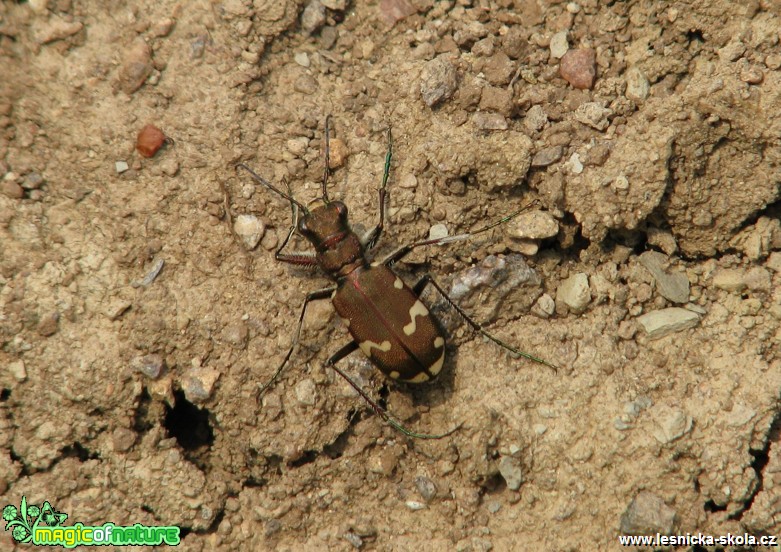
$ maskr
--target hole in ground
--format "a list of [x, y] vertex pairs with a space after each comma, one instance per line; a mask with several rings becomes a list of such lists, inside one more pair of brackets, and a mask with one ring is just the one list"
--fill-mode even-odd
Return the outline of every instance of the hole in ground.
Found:
[[171, 436], [175, 438], [180, 446], [186, 451], [192, 451], [205, 446], [209, 447], [213, 444], [214, 436], [209, 419], [209, 411], [198, 407], [186, 399], [183, 391], [174, 391], [175, 404], [173, 408], [166, 406], [166, 413], [163, 425]]

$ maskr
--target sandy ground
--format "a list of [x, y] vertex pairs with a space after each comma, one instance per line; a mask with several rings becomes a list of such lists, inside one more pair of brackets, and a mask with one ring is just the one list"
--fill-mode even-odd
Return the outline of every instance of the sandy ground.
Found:
[[[534, 0], [445, 1], [158, 1], [33, 0], [0, 4], [0, 506], [47, 500], [74, 523], [180, 525], [185, 550], [617, 550], [619, 533], [781, 534], [781, 458], [779, 440], [781, 237], [779, 195], [781, 148], [781, 9], [775, 1], [566, 2]], [[408, 284], [429, 272], [500, 339], [558, 365], [558, 371], [507, 354], [424, 297], [452, 332], [444, 374], [426, 387], [398, 386], [374, 369], [358, 350], [340, 365], [411, 428], [432, 433], [463, 425], [440, 441], [410, 440], [389, 427], [323, 362], [350, 338], [328, 301], [315, 302], [306, 317], [299, 348], [277, 385], [260, 393], [290, 346], [303, 298], [328, 283], [322, 274], [275, 263], [274, 252], [290, 226], [291, 207], [234, 168], [243, 161], [306, 203], [319, 195], [325, 115], [330, 114], [336, 149], [330, 196], [346, 201], [355, 228], [374, 225], [389, 125], [395, 137], [386, 231], [372, 258], [436, 232], [467, 233], [539, 199], [539, 208], [466, 242], [417, 250], [395, 268]], [[170, 139], [153, 158], [139, 156], [135, 138], [145, 124], [157, 125]], [[254, 215], [256, 248], [249, 251], [230, 226], [243, 215]], [[15, 542], [3, 532], [4, 550]]]

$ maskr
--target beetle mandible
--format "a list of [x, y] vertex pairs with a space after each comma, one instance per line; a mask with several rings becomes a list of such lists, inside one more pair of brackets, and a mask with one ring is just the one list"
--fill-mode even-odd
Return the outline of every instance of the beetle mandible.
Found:
[[[329, 298], [353, 339], [325, 362], [350, 384], [386, 422], [407, 436], [431, 439], [445, 437], [461, 426], [441, 434], [418, 433], [408, 429], [378, 404], [335, 364], [357, 349], [361, 350], [378, 369], [395, 381], [417, 384], [430, 381], [441, 372], [445, 358], [445, 336], [419, 297], [427, 285], [432, 285], [463, 318], [471, 328], [513, 354], [556, 369], [555, 365], [511, 346], [486, 331], [449, 298], [443, 289], [428, 273], [410, 288], [390, 267], [417, 247], [462, 241], [489, 230], [514, 218], [535, 202], [474, 232], [418, 241], [402, 246], [380, 261], [371, 263], [366, 259], [366, 252], [374, 248], [383, 231], [388, 182], [393, 151], [393, 141], [390, 127], [387, 132], [388, 146], [379, 194], [379, 219], [377, 225], [360, 238], [349, 226], [347, 206], [343, 202], [329, 199], [327, 185], [330, 172], [329, 115], [325, 122], [324, 168], [319, 205], [310, 209], [293, 197], [292, 193], [280, 190], [243, 163], [236, 165], [248, 172], [253, 179], [289, 202], [293, 210], [293, 222], [286, 237], [275, 253], [275, 260], [301, 266], [318, 266], [336, 284], [307, 294], [301, 309], [298, 324], [292, 343], [277, 371], [261, 389], [261, 393], [274, 383], [289, 360], [298, 342], [307, 307], [311, 301]], [[281, 253], [296, 232], [311, 242], [316, 252]]]

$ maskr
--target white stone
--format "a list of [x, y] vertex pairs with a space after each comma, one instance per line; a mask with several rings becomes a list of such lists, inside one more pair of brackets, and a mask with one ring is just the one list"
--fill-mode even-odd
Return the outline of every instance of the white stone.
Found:
[[649, 312], [638, 317], [637, 320], [643, 328], [650, 339], [657, 339], [673, 333], [687, 329], [696, 326], [700, 319], [699, 315], [689, 310], [678, 307], [673, 307]]
[[567, 31], [561, 31], [556, 33], [551, 37], [550, 46], [551, 57], [555, 59], [560, 59], [566, 54], [569, 49], [569, 46], [567, 36]]
[[234, 224], [234, 231], [248, 250], [253, 250], [261, 240], [265, 231], [263, 223], [254, 215], [243, 214], [236, 217]]
[[576, 273], [561, 283], [557, 291], [557, 300], [564, 302], [574, 313], [583, 312], [591, 301], [591, 292], [589, 287], [588, 276], [584, 273]]

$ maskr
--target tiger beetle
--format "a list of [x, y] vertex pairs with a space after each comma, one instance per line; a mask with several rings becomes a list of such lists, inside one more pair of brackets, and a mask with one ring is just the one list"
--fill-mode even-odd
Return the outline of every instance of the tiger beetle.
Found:
[[[393, 145], [391, 130], [386, 131], [388, 143], [382, 181], [379, 191], [379, 219], [377, 225], [360, 238], [349, 226], [347, 206], [343, 202], [329, 199], [327, 186], [330, 172], [329, 115], [325, 122], [325, 163], [322, 181], [322, 196], [314, 201], [319, 204], [311, 209], [295, 199], [289, 189], [287, 193], [277, 188], [242, 162], [236, 166], [248, 172], [254, 180], [289, 202], [293, 213], [293, 222], [285, 239], [274, 254], [277, 261], [305, 267], [319, 266], [335, 284], [308, 294], [303, 303], [292, 343], [281, 364], [272, 377], [260, 390], [261, 394], [275, 382], [292, 355], [298, 343], [307, 307], [311, 301], [329, 298], [353, 339], [330, 357], [325, 364], [347, 381], [378, 415], [393, 427], [409, 437], [427, 439], [441, 438], [455, 432], [461, 424], [442, 434], [419, 433], [409, 429], [389, 414], [338, 366], [338, 362], [359, 348], [379, 370], [395, 381], [418, 384], [430, 381], [440, 373], [445, 359], [445, 337], [420, 297], [427, 285], [433, 286], [470, 327], [512, 354], [556, 369], [555, 365], [511, 346], [489, 333], [465, 313], [430, 275], [425, 275], [411, 288], [389, 268], [419, 246], [440, 245], [465, 240], [507, 222], [536, 202], [471, 233], [417, 241], [397, 249], [381, 261], [369, 263], [365, 253], [375, 248], [384, 228], [385, 208]], [[311, 242], [316, 252], [282, 252], [295, 232]]]

